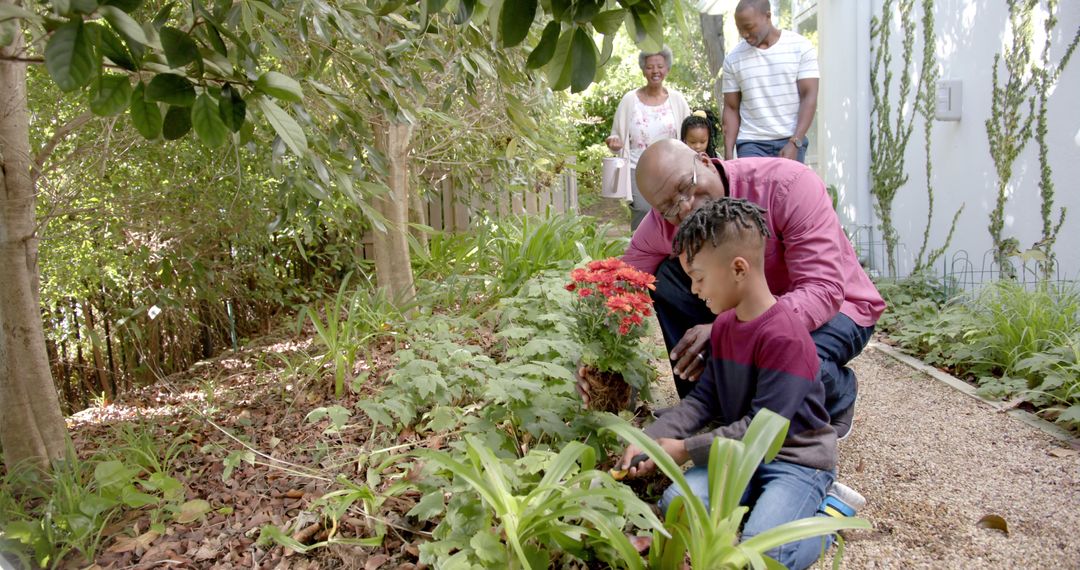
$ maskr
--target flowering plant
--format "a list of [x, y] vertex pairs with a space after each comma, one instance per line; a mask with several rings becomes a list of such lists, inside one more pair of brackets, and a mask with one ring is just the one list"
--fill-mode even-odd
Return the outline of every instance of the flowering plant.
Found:
[[648, 356], [641, 351], [639, 341], [646, 332], [644, 318], [652, 315], [652, 300], [647, 292], [654, 289], [655, 276], [637, 270], [616, 258], [589, 262], [585, 268], [574, 269], [566, 289], [576, 293], [574, 304], [576, 321], [572, 332], [583, 348], [582, 364], [603, 372], [612, 372], [622, 374], [627, 383], [636, 388], [643, 388], [648, 381], [642, 369], [647, 364]]

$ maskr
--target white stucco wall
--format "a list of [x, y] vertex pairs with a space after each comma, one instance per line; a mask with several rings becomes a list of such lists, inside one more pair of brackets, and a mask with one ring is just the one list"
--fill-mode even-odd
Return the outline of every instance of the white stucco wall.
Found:
[[[966, 205], [946, 259], [963, 250], [969, 254], [977, 271], [982, 268], [984, 252], [990, 251], [989, 216], [995, 205], [997, 176], [989, 152], [984, 122], [989, 116], [994, 54], [1000, 52], [1007, 34], [1008, 12], [1006, 2], [990, 0], [937, 0], [935, 10], [941, 78], [963, 81], [963, 118], [958, 122], [935, 121], [932, 132], [935, 203], [930, 248], [942, 245], [953, 214], [962, 204]], [[819, 132], [826, 160], [821, 166], [823, 179], [841, 189], [843, 221], [851, 227], [876, 223], [869, 195], [868, 157], [869, 3], [856, 0], [823, 0], [819, 2], [821, 38], [822, 98], [819, 104]], [[1078, 52], [1063, 73], [1049, 103], [1049, 157], [1053, 172], [1056, 206], [1070, 210], [1055, 248], [1064, 278], [1080, 279], [1080, 147], [1073, 141], [1080, 126], [1080, 56]], [[909, 271], [920, 246], [928, 212], [921, 119], [916, 119], [915, 130], [906, 152], [906, 169], [911, 177], [894, 201], [894, 219], [903, 246], [900, 252], [900, 273]], [[1037, 146], [1032, 140], [1015, 163], [1003, 235], [1018, 238], [1022, 250], [1029, 247], [1041, 237], [1041, 224]], [[1059, 22], [1052, 39], [1051, 58], [1057, 62], [1080, 24], [1080, 1], [1064, 1], [1059, 8]], [[894, 18], [893, 66], [899, 66], [902, 52], [898, 16]], [[1041, 49], [1042, 12], [1036, 15], [1036, 50]], [[882, 0], [873, 0], [874, 14], [880, 14]], [[895, 68], [894, 90], [902, 71]], [[922, 53], [917, 39], [916, 54]]]

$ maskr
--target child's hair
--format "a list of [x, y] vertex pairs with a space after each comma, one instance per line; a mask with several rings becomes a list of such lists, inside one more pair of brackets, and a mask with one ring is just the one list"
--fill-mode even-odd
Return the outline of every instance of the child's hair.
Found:
[[717, 200], [709, 200], [693, 211], [679, 226], [673, 242], [673, 252], [676, 256], [686, 254], [688, 263], [693, 261], [694, 256], [708, 243], [715, 247], [728, 242], [748, 242], [761, 248], [766, 238], [770, 236], [764, 217], [766, 210], [756, 204], [746, 200], [725, 197]]
[[706, 128], [708, 135], [708, 142], [706, 150], [706, 154], [712, 158], [717, 158], [716, 150], [716, 146], [719, 130], [715, 116], [711, 111], [699, 109], [691, 113], [683, 122], [681, 126], [680, 140], [685, 142], [688, 131], [694, 128]]

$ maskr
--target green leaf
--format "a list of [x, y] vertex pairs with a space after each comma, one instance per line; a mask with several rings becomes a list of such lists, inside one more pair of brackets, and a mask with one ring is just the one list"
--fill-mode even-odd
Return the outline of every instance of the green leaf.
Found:
[[499, 27], [504, 47], [513, 47], [519, 44], [525, 39], [534, 20], [537, 8], [537, 0], [505, 0], [501, 9]]
[[128, 14], [138, 8], [142, 4], [142, 0], [104, 0], [100, 3], [103, 5], [114, 6], [122, 10]]
[[95, 0], [70, 0], [69, 5], [70, 12], [74, 14], [87, 15], [92, 14], [98, 7], [98, 2]]
[[200, 57], [197, 44], [188, 34], [178, 29], [166, 26], [161, 29], [159, 33], [162, 46], [169, 65], [174, 68], [179, 68], [193, 62]]
[[203, 93], [196, 100], [191, 112], [191, 120], [196, 134], [208, 147], [215, 148], [219, 147], [227, 141], [229, 130], [221, 119], [217, 105], [208, 94]]
[[256, 102], [265, 117], [285, 144], [298, 156], [303, 157], [308, 148], [306, 136], [298, 123], [287, 113], [279, 107], [271, 100], [265, 97], [259, 97]]
[[441, 513], [445, 510], [444, 493], [440, 488], [425, 495], [406, 515], [421, 520], [430, 520]]
[[79, 511], [88, 517], [94, 518], [102, 513], [111, 509], [118, 505], [118, 501], [115, 499], [96, 494], [91, 494], [83, 497], [79, 504]]
[[131, 95], [130, 115], [132, 122], [136, 129], [144, 138], [153, 139], [160, 135], [162, 127], [162, 116], [157, 103], [145, 100], [145, 87], [141, 81], [134, 89]]
[[128, 108], [132, 92], [128, 77], [123, 75], [109, 74], [101, 75], [95, 85], [94, 96], [90, 103], [90, 108], [92, 112], [100, 116], [110, 116], [118, 114]]
[[142, 27], [124, 11], [119, 8], [112, 6], [102, 6], [99, 11], [105, 19], [117, 32], [140, 45], [147, 45], [148, 39]]
[[138, 472], [136, 469], [125, 466], [121, 461], [115, 460], [101, 462], [95, 467], [94, 474], [94, 478], [100, 488], [117, 487], [130, 483], [132, 479]]
[[605, 35], [611, 35], [618, 31], [622, 24], [626, 14], [626, 10], [622, 9], [611, 10], [603, 11], [596, 15], [591, 21], [596, 30]]
[[159, 498], [137, 490], [133, 485], [127, 485], [122, 491], [120, 499], [127, 506], [131, 508], [140, 508], [149, 505], [156, 504], [161, 501]]
[[77, 19], [60, 26], [50, 37], [45, 50], [45, 65], [50, 76], [63, 91], [70, 91], [80, 88], [88, 83], [97, 67], [92, 47], [89, 42], [81, 19]]
[[186, 107], [170, 106], [165, 115], [162, 128], [162, 133], [165, 140], [176, 140], [181, 138], [189, 132], [192, 126], [191, 119], [191, 107]]
[[256, 88], [262, 92], [284, 101], [298, 103], [302, 101], [303, 95], [302, 89], [299, 83], [295, 80], [285, 75], [278, 72], [271, 71], [265, 73], [258, 78], [256, 82]]
[[220, 117], [225, 125], [233, 132], [238, 132], [244, 123], [246, 115], [246, 103], [240, 95], [238, 91], [227, 82], [222, 86], [218, 107]]
[[228, 56], [228, 50], [219, 32], [216, 27], [211, 25], [204, 28], [204, 34], [211, 45], [216, 52], [223, 56]]
[[596, 72], [597, 64], [597, 49], [591, 37], [582, 27], [578, 27], [574, 34], [569, 60], [572, 70], [570, 84], [572, 93], [577, 93], [583, 91], [591, 84]]
[[573, 33], [560, 34], [555, 51], [551, 60], [548, 65], [548, 78], [552, 90], [559, 91], [567, 88], [570, 84], [572, 68], [570, 60], [570, 54], [571, 42], [574, 36]]
[[118, 66], [128, 70], [133, 71], [137, 69], [134, 59], [128, 49], [118, 35], [111, 29], [96, 23], [88, 23], [86, 26], [94, 29], [99, 39], [97, 46], [100, 52], [111, 61]]
[[194, 522], [212, 510], [210, 503], [202, 499], [195, 499], [184, 503], [179, 508], [174, 518], [175, 521], [180, 524], [186, 524]]
[[543, 31], [540, 41], [529, 55], [526, 64], [527, 68], [532, 69], [536, 69], [545, 65], [550, 61], [555, 52], [559, 37], [561, 26], [558, 21], [550, 21]]
[[577, 0], [572, 5], [572, 17], [575, 22], [581, 24], [590, 22], [597, 14], [604, 5], [604, 0], [595, 1], [593, 0]]
[[454, 23], [460, 25], [464, 24], [470, 20], [474, 11], [476, 3], [476, 0], [458, 0], [458, 10], [455, 16]]
[[190, 107], [194, 102], [196, 96], [194, 86], [191, 81], [182, 76], [170, 73], [164, 73], [153, 76], [146, 90], [146, 98], [151, 101], [159, 101], [173, 106], [184, 107]]
[[478, 558], [485, 563], [492, 564], [505, 565], [507, 560], [507, 548], [499, 539], [495, 534], [491, 528], [484, 527], [471, 538], [469, 543]]
[[1080, 423], [1080, 404], [1073, 404], [1059, 415], [1057, 419], [1058, 423]]

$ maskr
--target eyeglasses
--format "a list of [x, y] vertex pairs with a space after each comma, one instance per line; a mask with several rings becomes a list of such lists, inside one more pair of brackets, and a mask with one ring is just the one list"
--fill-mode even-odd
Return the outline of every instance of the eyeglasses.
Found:
[[674, 203], [662, 214], [663, 218], [670, 222], [674, 223], [682, 208], [683, 203], [692, 201], [693, 193], [697, 185], [697, 176], [696, 172], [697, 158], [694, 154], [692, 164], [692, 180], [689, 186], [678, 192], [675, 199]]

